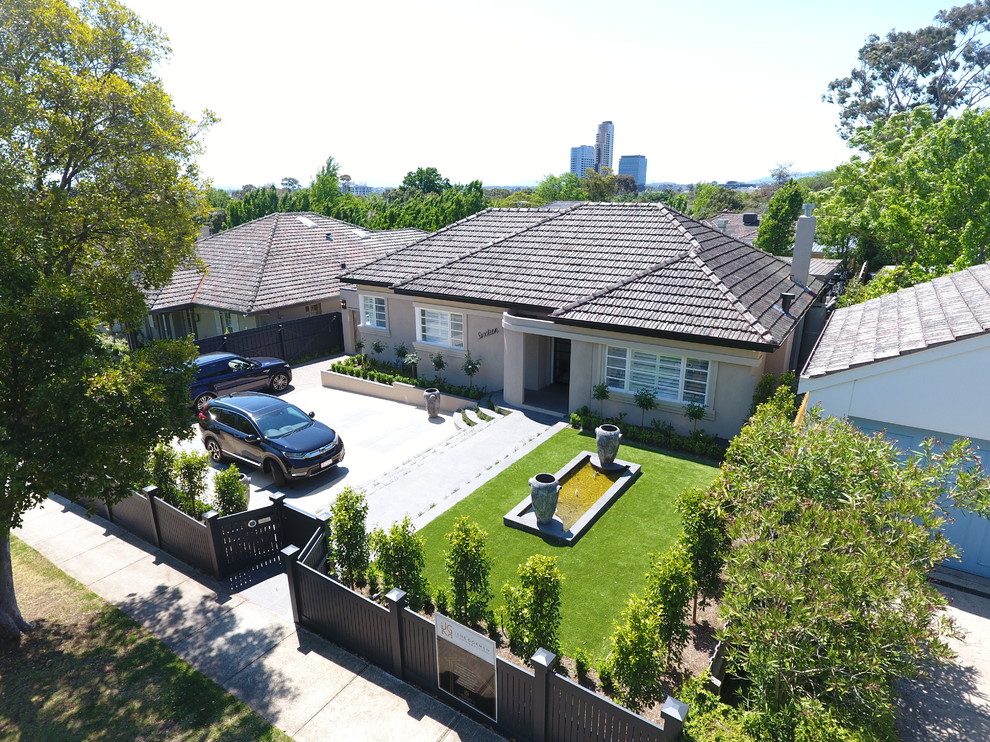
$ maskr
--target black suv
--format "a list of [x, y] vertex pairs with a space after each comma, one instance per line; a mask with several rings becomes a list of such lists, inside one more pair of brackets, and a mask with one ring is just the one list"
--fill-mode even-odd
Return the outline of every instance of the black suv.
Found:
[[196, 379], [191, 386], [191, 397], [196, 410], [201, 410], [210, 399], [237, 391], [259, 390], [284, 391], [290, 384], [292, 377], [291, 367], [282, 359], [265, 357], [249, 358], [226, 352], [216, 352], [200, 355], [195, 361], [197, 372]]
[[254, 392], [240, 392], [208, 400], [198, 414], [204, 446], [215, 463], [233, 458], [262, 470], [271, 475], [277, 486], [316, 475], [339, 464], [345, 456], [344, 443], [334, 430], [313, 418], [313, 413], [306, 414], [300, 408], [271, 395]]

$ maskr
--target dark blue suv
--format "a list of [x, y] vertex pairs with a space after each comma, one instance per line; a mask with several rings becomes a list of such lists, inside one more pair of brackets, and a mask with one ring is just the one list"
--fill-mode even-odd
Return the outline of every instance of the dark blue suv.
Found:
[[196, 411], [201, 410], [210, 399], [237, 391], [252, 391], [269, 390], [275, 392], [284, 391], [290, 384], [292, 377], [291, 367], [282, 359], [265, 357], [249, 358], [226, 352], [216, 352], [202, 355], [195, 360], [197, 371], [196, 379], [191, 386], [191, 396]]
[[274, 396], [255, 392], [240, 392], [207, 401], [199, 415], [203, 443], [212, 460], [219, 463], [228, 458], [236, 459], [271, 475], [277, 486], [316, 475], [337, 465], [343, 460], [345, 452], [343, 441], [332, 428], [314, 419], [312, 413], [307, 414], [297, 407]]

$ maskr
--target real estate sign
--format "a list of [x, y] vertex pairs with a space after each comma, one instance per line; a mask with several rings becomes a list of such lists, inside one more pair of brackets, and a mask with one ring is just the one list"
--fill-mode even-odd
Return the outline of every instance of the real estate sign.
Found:
[[496, 658], [494, 641], [443, 615], [435, 613], [438, 683], [440, 688], [493, 720], [497, 720], [496, 687]]

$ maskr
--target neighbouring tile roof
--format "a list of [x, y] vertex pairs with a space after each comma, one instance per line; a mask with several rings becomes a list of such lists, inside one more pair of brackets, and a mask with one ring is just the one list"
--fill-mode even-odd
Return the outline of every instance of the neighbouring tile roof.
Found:
[[805, 368], [804, 377], [817, 377], [907, 354], [990, 332], [990, 265], [983, 264], [861, 303], [835, 310]]
[[753, 244], [757, 234], [761, 215], [757, 215], [756, 224], [743, 224], [743, 213], [721, 212], [716, 217], [702, 221], [705, 225], [716, 229], [719, 221], [726, 221], [724, 232], [730, 236], [748, 243]]
[[323, 300], [339, 294], [342, 273], [416, 241], [429, 233], [416, 229], [373, 231], [311, 212], [272, 214], [201, 240], [197, 244], [197, 253], [208, 269], [205, 273], [194, 268], [178, 269], [169, 285], [149, 297], [149, 309], [153, 312], [167, 311], [194, 305], [239, 312], [247, 314], [306, 302]]
[[[490, 209], [468, 218], [344, 276], [344, 281], [392, 287], [396, 293], [431, 296], [543, 312], [564, 323], [592, 324], [649, 335], [687, 335], [713, 342], [773, 347], [781, 343], [824, 284], [815, 278], [807, 291], [791, 280], [787, 262], [719, 232], [662, 204], [581, 203], [565, 210], [525, 209]], [[785, 315], [779, 306], [782, 291], [796, 294], [790, 314]]]

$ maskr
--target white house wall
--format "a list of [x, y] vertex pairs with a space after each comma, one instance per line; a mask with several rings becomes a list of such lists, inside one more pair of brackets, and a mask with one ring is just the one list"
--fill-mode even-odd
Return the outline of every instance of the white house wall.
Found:
[[801, 379], [798, 390], [809, 394], [809, 406], [819, 404], [827, 414], [837, 417], [854, 417], [925, 430], [946, 431], [961, 437], [990, 439], [990, 397], [984, 389], [986, 372], [990, 367], [990, 336], [980, 336], [817, 378]]

